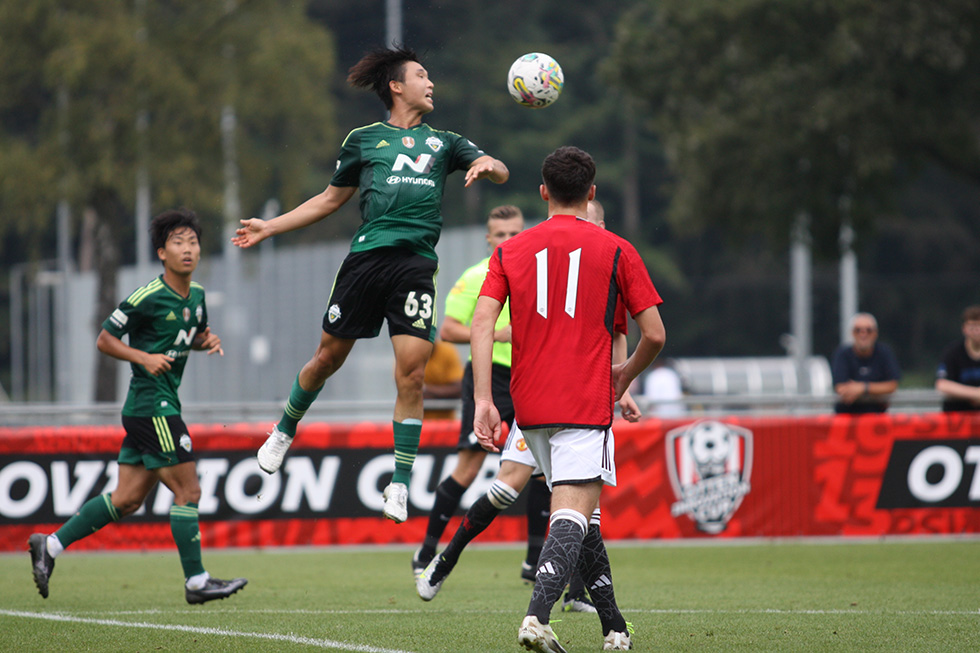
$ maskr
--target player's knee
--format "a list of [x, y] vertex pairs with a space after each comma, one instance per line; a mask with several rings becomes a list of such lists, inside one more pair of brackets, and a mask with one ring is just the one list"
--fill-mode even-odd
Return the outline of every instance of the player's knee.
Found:
[[481, 469], [486, 455], [485, 451], [470, 451], [465, 449], [460, 451], [455, 468], [452, 474], [453, 477], [461, 486], [468, 487], [473, 483]]
[[452, 474], [453, 478], [462, 486], [468, 488], [474, 481], [480, 468], [469, 465], [458, 465], [456, 469]]
[[329, 349], [321, 347], [317, 350], [311, 362], [311, 370], [318, 381], [323, 382], [338, 369], [344, 361], [344, 357]]
[[399, 393], [417, 393], [421, 394], [424, 382], [424, 366], [407, 369], [400, 367], [396, 367], [395, 378]]
[[174, 503], [177, 505], [186, 505], [189, 503], [199, 504], [202, 493], [200, 487], [181, 489], [175, 493]]
[[142, 506], [143, 501], [143, 497], [127, 496], [121, 496], [112, 495], [111, 502], [113, 506], [119, 514], [121, 518], [134, 513]]

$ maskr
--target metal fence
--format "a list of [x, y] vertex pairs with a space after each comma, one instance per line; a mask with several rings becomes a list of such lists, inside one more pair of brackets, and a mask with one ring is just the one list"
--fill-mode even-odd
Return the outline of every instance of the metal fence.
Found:
[[[683, 408], [679, 418], [720, 417], [731, 415], [745, 415], [760, 416], [833, 414], [834, 396], [768, 394], [764, 395], [687, 395], [681, 401]], [[42, 403], [29, 402], [0, 404], [0, 425], [9, 426], [99, 425], [120, 423], [121, 403], [85, 404]], [[270, 426], [281, 417], [283, 403], [278, 401], [263, 401], [203, 403], [195, 401], [184, 403], [183, 416], [188, 423], [230, 423], [249, 422], [266, 423]], [[391, 419], [393, 406], [392, 399], [376, 398], [337, 401], [328, 399], [317, 400], [307, 413], [305, 421], [349, 422], [354, 421], [383, 421]], [[910, 414], [936, 412], [940, 410], [940, 395], [932, 390], [900, 390], [892, 396], [889, 413]], [[426, 406], [430, 408], [459, 408], [459, 400], [427, 400]], [[655, 405], [640, 395], [636, 400], [645, 415], [653, 415]]]
[[[230, 255], [205, 257], [194, 277], [206, 288], [210, 325], [223, 341], [224, 357], [191, 355], [182, 381], [181, 396], [188, 403], [204, 405], [284, 400], [299, 369], [312, 356], [321, 334], [321, 322], [335, 274], [350, 248], [347, 241], [275, 249], [270, 241], [248, 251], [231, 250]], [[84, 406], [93, 400], [97, 351], [94, 344], [104, 316], [95, 314], [96, 280], [94, 273], [67, 274], [55, 271], [20, 267], [11, 279], [12, 347], [14, 354], [10, 400]], [[320, 396], [327, 402], [394, 401], [395, 391], [392, 373], [393, 359], [387, 332], [377, 338], [358, 342], [343, 368], [329, 381]], [[441, 314], [444, 296], [463, 270], [487, 255], [484, 226], [445, 229], [437, 249], [440, 259], [437, 306]], [[119, 300], [160, 273], [158, 265], [146, 271], [127, 266], [119, 270], [117, 285]], [[129, 378], [129, 363], [119, 362], [117, 398], [124, 399]]]

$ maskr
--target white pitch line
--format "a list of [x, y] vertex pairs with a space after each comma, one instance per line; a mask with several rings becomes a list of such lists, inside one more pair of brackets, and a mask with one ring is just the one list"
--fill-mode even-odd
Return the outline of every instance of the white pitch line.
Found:
[[633, 613], [671, 615], [699, 614], [712, 615], [765, 615], [769, 614], [778, 615], [848, 615], [873, 616], [977, 616], [980, 611], [930, 610], [919, 611], [885, 610], [824, 609], [798, 609], [794, 610], [770, 608], [761, 609], [738, 609], [734, 610], [714, 609], [659, 609], [637, 610], [621, 609], [625, 613]]
[[[980, 611], [960, 610], [891, 610], [839, 609], [789, 609], [769, 608], [747, 609], [697, 609], [693, 608], [659, 609], [639, 609], [621, 608], [622, 612], [634, 614], [677, 615], [816, 615], [899, 616], [977, 616]], [[259, 609], [249, 610], [233, 609], [223, 610], [211, 609], [208, 614], [279, 614], [325, 616], [379, 614], [408, 615], [432, 615], [430, 610], [381, 609], [369, 610], [320, 610], [298, 609]], [[133, 615], [178, 614], [202, 614], [196, 610], [187, 610], [167, 611], [155, 609], [132, 611], [93, 611], [92, 614]], [[514, 610], [488, 609], [477, 609], [463, 610], [453, 609], [453, 613], [476, 614], [516, 614]]]
[[158, 624], [143, 622], [131, 622], [103, 619], [92, 619], [60, 614], [36, 613], [0, 609], [0, 615], [6, 616], [98, 625], [186, 632], [198, 634], [258, 639], [292, 643], [318, 647], [326, 649], [352, 650], [361, 653], [412, 653], [407, 651], [346, 643], [342, 642], [298, 636], [289, 634], [263, 633], [236, 631], [213, 628], [166, 624]]

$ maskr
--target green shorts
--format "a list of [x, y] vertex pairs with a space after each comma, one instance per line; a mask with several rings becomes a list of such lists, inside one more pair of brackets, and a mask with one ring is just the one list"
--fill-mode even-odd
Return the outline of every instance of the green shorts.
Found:
[[126, 433], [117, 459], [120, 464], [142, 465], [149, 470], [194, 461], [191, 439], [186, 426], [179, 415], [154, 417], [142, 417], [122, 416], [122, 422]]

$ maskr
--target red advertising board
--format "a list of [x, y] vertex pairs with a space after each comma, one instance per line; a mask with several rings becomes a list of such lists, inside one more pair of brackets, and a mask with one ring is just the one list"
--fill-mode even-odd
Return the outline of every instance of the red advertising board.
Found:
[[[603, 492], [603, 529], [606, 539], [651, 539], [979, 533], [980, 529], [980, 415], [936, 414], [648, 420], [615, 424], [618, 485]], [[421, 542], [436, 484], [452, 470], [458, 425], [454, 422], [426, 423], [409, 496], [409, 520], [400, 526], [381, 518], [382, 493], [393, 468], [390, 423], [302, 425], [282, 471], [271, 476], [259, 471], [253, 455], [265, 437], [264, 426], [253, 424], [191, 426], [202, 490], [199, 508], [207, 547], [240, 547]], [[115, 458], [123, 435], [121, 427], [0, 428], [0, 550], [22, 550], [30, 532], [52, 532], [90, 498], [112, 490], [116, 479]], [[172, 548], [169, 524], [170, 492], [154, 489], [141, 511], [73, 545], [73, 549]], [[482, 536], [480, 541], [522, 541], [527, 535], [520, 502], [500, 516]], [[463, 501], [466, 506], [486, 490], [495, 475], [492, 458]]]

